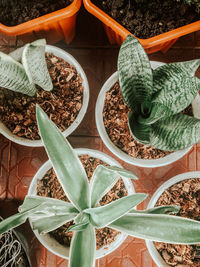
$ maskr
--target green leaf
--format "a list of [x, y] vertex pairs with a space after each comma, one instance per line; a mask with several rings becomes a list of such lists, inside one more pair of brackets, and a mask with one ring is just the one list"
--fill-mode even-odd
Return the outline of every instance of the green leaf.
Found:
[[11, 90], [17, 92], [29, 95], [29, 96], [33, 96], [35, 94], [36, 90], [34, 84], [30, 83], [27, 75], [22, 65], [16, 61], [12, 59], [13, 58], [1, 52], [0, 53], [0, 86]]
[[176, 216], [159, 214], [136, 214], [132, 213], [124, 216], [109, 225], [109, 227], [126, 233], [132, 236], [139, 238], [147, 239], [155, 241], [168, 243], [189, 244], [196, 244], [200, 243], [200, 222]]
[[139, 110], [142, 102], [148, 102], [151, 98], [152, 93], [153, 77], [152, 71], [148, 57], [145, 51], [142, 46], [137, 39], [130, 35], [129, 35], [123, 43], [120, 49], [118, 59], [118, 68], [119, 80], [121, 91], [122, 96], [125, 103], [133, 110]]
[[82, 210], [90, 207], [89, 190], [89, 185], [87, 176], [83, 167], [77, 155], [59, 130], [54, 123], [50, 121], [48, 117], [42, 109], [38, 105], [36, 108], [36, 114], [38, 125], [39, 131], [49, 158], [51, 161], [56, 174], [59, 181], [64, 191], [68, 197], [71, 202], [78, 210]]
[[139, 119], [134, 112], [130, 111], [128, 115], [128, 123], [130, 132], [134, 139], [146, 145], [149, 145], [150, 143], [151, 129], [151, 125], [145, 124], [143, 124], [139, 123]]
[[163, 206], [155, 207], [150, 209], [139, 211], [141, 210], [132, 210], [128, 213], [130, 214], [132, 213], [141, 214], [147, 214], [145, 213], [152, 214], [165, 214], [178, 213], [180, 209], [180, 206], [170, 205], [166, 205], [168, 206]]
[[[180, 112], [190, 105], [190, 104], [197, 94], [200, 89], [200, 79], [196, 77], [184, 77], [181, 73], [176, 75], [169, 76], [172, 78], [166, 77], [169, 79], [165, 80], [165, 76], [160, 77], [160, 81], [162, 88], [153, 98], [152, 101], [152, 111], [151, 111], [153, 114], [152, 118], [154, 117], [158, 117], [158, 119], [163, 117], [163, 105], [165, 108], [165, 117], [168, 117], [174, 114], [176, 114]], [[161, 108], [160, 110], [160, 106], [161, 104]], [[154, 114], [157, 113], [156, 115]]]
[[38, 230], [39, 234], [44, 234], [54, 230], [60, 227], [66, 223], [74, 219], [77, 215], [77, 213], [68, 213], [70, 214], [62, 215], [56, 215], [45, 217], [43, 217], [38, 219], [34, 219], [30, 222], [32, 222], [33, 230]]
[[90, 222], [89, 215], [84, 213], [80, 213], [75, 219], [76, 220], [74, 220], [76, 224], [69, 227], [66, 232], [75, 231], [81, 231], [85, 230], [88, 226], [88, 225]]
[[153, 71], [153, 93], [160, 92], [158, 91], [163, 90], [163, 89], [165, 85], [170, 86], [168, 85], [173, 84], [174, 79], [178, 81], [180, 78], [185, 77], [193, 77], [200, 64], [200, 60], [198, 58], [197, 60], [193, 60], [189, 61], [174, 63], [166, 64], [157, 68]]
[[150, 142], [153, 147], [164, 150], [172, 151], [176, 150], [180, 150], [188, 147], [199, 142], [200, 140], [200, 120], [186, 115], [181, 114], [177, 114], [175, 115], [170, 117], [166, 119], [160, 120], [156, 123], [152, 125], [152, 131], [151, 138]]
[[22, 62], [28, 76], [30, 83], [33, 83], [38, 85], [42, 88], [47, 91], [51, 91], [53, 89], [53, 85], [48, 70], [45, 57], [45, 49], [46, 41], [45, 39], [41, 39], [32, 43], [26, 44], [24, 47], [22, 54]]
[[78, 213], [78, 211], [71, 203], [53, 198], [37, 196], [26, 196], [23, 203], [19, 208], [19, 212], [23, 212], [36, 207], [42, 204], [43, 204], [50, 207], [51, 208], [52, 206], [52, 210], [55, 206], [58, 208], [60, 207], [61, 209], [64, 208], [65, 212], [70, 212], [74, 213], [74, 212]]
[[92, 225], [88, 225], [88, 226], [85, 230], [78, 232], [74, 232], [72, 239], [71, 245], [70, 246], [69, 267], [93, 267], [95, 266], [96, 248], [96, 237], [94, 229]]
[[95, 207], [101, 198], [113, 187], [120, 177], [132, 179], [137, 179], [137, 177], [131, 172], [122, 168], [120, 168], [116, 166], [107, 166], [99, 165], [95, 170], [92, 177], [91, 182], [91, 207]]
[[130, 195], [119, 199], [108, 204], [104, 206], [97, 207], [84, 210], [84, 213], [86, 213], [90, 215], [90, 221], [92, 225], [98, 228], [101, 228], [106, 226], [120, 217], [127, 213], [134, 207], [143, 201], [149, 195], [141, 193], [137, 193], [137, 194]]

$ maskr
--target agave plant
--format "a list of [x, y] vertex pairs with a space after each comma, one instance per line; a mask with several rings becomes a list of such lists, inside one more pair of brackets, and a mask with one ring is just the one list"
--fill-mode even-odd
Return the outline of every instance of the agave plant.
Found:
[[131, 133], [134, 139], [146, 145], [151, 145], [156, 148], [171, 151], [183, 149], [188, 147], [200, 141], [200, 120], [190, 116], [182, 114], [181, 111], [188, 107], [197, 95], [200, 88], [200, 79], [194, 75], [200, 63], [200, 59], [189, 61], [176, 63], [166, 64], [154, 70], [151, 67], [147, 54], [137, 39], [129, 35], [122, 45], [119, 53], [118, 62], [118, 70], [121, 93], [124, 101], [130, 109], [128, 117], [129, 127]]
[[146, 198], [148, 194], [137, 193], [123, 197], [104, 206], [99, 205], [100, 200], [112, 187], [121, 176], [130, 179], [138, 179], [135, 175], [129, 171], [115, 166], [105, 166], [99, 165], [95, 170], [93, 174], [91, 183], [89, 184], [87, 176], [83, 167], [77, 155], [58, 129], [48, 118], [42, 109], [37, 106], [37, 118], [39, 130], [47, 152], [60, 183], [63, 189], [70, 201], [70, 203], [52, 198], [36, 196], [26, 196], [23, 204], [19, 208], [19, 213], [12, 216], [0, 223], [0, 234], [1, 234], [25, 222], [27, 218], [31, 219], [33, 229], [37, 229], [40, 234], [44, 234], [57, 228], [69, 221], [73, 220], [75, 224], [68, 229], [68, 231], [74, 231], [70, 248], [69, 267], [91, 267], [95, 266], [95, 255], [96, 243], [95, 228], [109, 227], [129, 234], [136, 237], [165, 242], [186, 244], [187, 243], [200, 243], [200, 222], [175, 216], [169, 215], [169, 213], [180, 211], [178, 206], [165, 206], [143, 211], [137, 211], [133, 208]]
[[51, 91], [53, 88], [52, 82], [47, 68], [45, 57], [45, 51], [46, 39], [41, 39], [28, 44], [24, 46], [21, 54], [19, 58], [21, 62], [19, 62], [13, 58], [13, 57], [2, 52], [0, 52], [0, 86], [11, 90], [32, 96], [36, 93], [36, 89], [35, 85], [38, 85], [47, 91]]

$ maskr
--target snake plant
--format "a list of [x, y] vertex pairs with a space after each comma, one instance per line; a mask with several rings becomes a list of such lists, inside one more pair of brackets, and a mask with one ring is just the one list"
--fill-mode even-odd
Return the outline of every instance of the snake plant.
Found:
[[68, 229], [68, 231], [73, 231], [73, 235], [70, 250], [69, 267], [95, 267], [95, 255], [96, 243], [95, 228], [109, 227], [129, 234], [136, 237], [158, 241], [186, 244], [187, 243], [200, 243], [200, 222], [188, 219], [170, 215], [169, 213], [175, 213], [179, 211], [179, 206], [164, 206], [142, 211], [137, 211], [133, 208], [147, 198], [147, 194], [137, 193], [123, 197], [104, 206], [100, 206], [99, 202], [106, 193], [110, 190], [120, 177], [128, 179], [138, 179], [135, 175], [129, 171], [115, 166], [107, 166], [99, 165], [94, 171], [91, 183], [89, 184], [86, 173], [77, 155], [58, 129], [48, 118], [42, 109], [37, 106], [37, 119], [39, 130], [47, 152], [62, 188], [69, 199], [70, 203], [56, 199], [46, 197], [34, 196], [26, 196], [24, 202], [19, 208], [19, 213], [12, 216], [6, 219], [0, 223], [0, 234], [1, 234], [25, 222], [30, 217], [33, 229], [37, 229], [40, 234], [44, 234], [57, 228], [69, 221], [73, 220], [75, 224]]
[[129, 35], [122, 45], [120, 49], [118, 60], [118, 72], [122, 98], [130, 109], [128, 116], [129, 129], [134, 139], [146, 145], [151, 145], [156, 148], [171, 151], [183, 149], [188, 147], [200, 141], [200, 120], [190, 116], [182, 114], [181, 111], [188, 107], [197, 95], [200, 88], [200, 79], [194, 75], [200, 63], [200, 59], [189, 61], [176, 63], [166, 64], [153, 70], [151, 67], [149, 59], [144, 49], [137, 39]]
[[0, 86], [9, 89], [13, 91], [18, 92], [32, 96], [36, 93], [36, 89], [35, 85], [38, 85], [44, 89], [44, 90], [49, 91], [53, 89], [52, 83], [47, 67], [45, 57], [45, 47], [46, 43], [45, 39], [41, 39], [25, 45], [22, 50], [19, 51], [23, 54], [19, 57], [19, 61], [15, 60], [11, 55], [16, 54], [12, 52], [10, 56], [0, 51]]

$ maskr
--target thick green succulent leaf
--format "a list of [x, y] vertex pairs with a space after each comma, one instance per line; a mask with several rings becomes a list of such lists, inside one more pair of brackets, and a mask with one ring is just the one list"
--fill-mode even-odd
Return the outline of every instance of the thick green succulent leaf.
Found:
[[[165, 77], [160, 79], [160, 81], [162, 84], [162, 90], [155, 94], [152, 100], [152, 110], [150, 116], [153, 120], [154, 117], [159, 119], [163, 117], [163, 113], [165, 113], [164, 116], [167, 117], [171, 116], [171, 115], [179, 113], [191, 104], [191, 103], [196, 96], [198, 92], [200, 89], [200, 79], [196, 77], [186, 77], [180, 74], [177, 74], [177, 77], [175, 74], [170, 80], [165, 80]], [[165, 106], [165, 111], [163, 110], [164, 108]]]
[[113, 187], [120, 177], [125, 178], [133, 179], [137, 179], [137, 177], [131, 172], [122, 168], [120, 168], [116, 166], [107, 166], [99, 165], [95, 170], [92, 177], [91, 182], [91, 207], [95, 207], [100, 199]]
[[56, 174], [59, 181], [64, 191], [68, 197], [71, 202], [77, 209], [82, 210], [90, 207], [89, 189], [89, 185], [87, 176], [83, 167], [77, 155], [74, 151], [71, 146], [53, 122], [50, 121], [50, 120], [43, 110], [38, 106], [36, 108], [36, 114], [39, 131], [49, 158], [51, 161]]
[[85, 230], [88, 226], [88, 225], [90, 222], [89, 215], [85, 213], [81, 213], [74, 219], [76, 220], [74, 220], [76, 224], [69, 227], [66, 232], [75, 231], [81, 231]]
[[36, 89], [33, 83], [30, 83], [27, 75], [22, 65], [11, 57], [1, 52], [0, 53], [0, 86], [11, 90], [17, 92], [29, 95], [29, 96], [33, 96], [35, 94], [36, 90]]
[[154, 148], [155, 147], [159, 149], [171, 151], [184, 149], [197, 143], [200, 141], [200, 120], [186, 115], [181, 114], [177, 114], [175, 115], [170, 117], [162, 120], [160, 120], [152, 125], [151, 144]]
[[189, 244], [196, 244], [200, 243], [200, 222], [176, 216], [159, 214], [136, 214], [132, 213], [124, 216], [120, 218], [111, 224], [110, 223], [109, 227], [126, 233], [132, 236], [139, 238], [147, 239], [155, 241], [168, 243]]
[[147, 102], [151, 99], [153, 82], [153, 76], [152, 71], [148, 57], [145, 51], [140, 43], [137, 39], [130, 35], [129, 35], [123, 43], [120, 49], [118, 59], [118, 70], [119, 80], [121, 91], [122, 96], [125, 103], [133, 110], [138, 110], [142, 102]]
[[71, 203], [53, 198], [37, 196], [26, 196], [23, 203], [19, 208], [19, 212], [23, 212], [36, 207], [43, 204], [45, 205], [43, 206], [54, 207], [52, 208], [57, 207], [57, 209], [64, 209], [64, 212], [67, 212], [78, 213], [78, 211]]
[[70, 248], [69, 267], [93, 267], [95, 266], [96, 248], [96, 237], [94, 228], [92, 225], [88, 225], [88, 226], [85, 230], [77, 232], [74, 232], [71, 243]]
[[147, 214], [145, 213], [154, 214], [165, 214], [178, 213], [180, 209], [180, 206], [170, 205], [166, 205], [168, 206], [163, 206], [155, 207], [150, 209], [139, 211], [141, 210], [135, 210], [135, 209], [130, 211], [129, 214], [133, 213], [140, 214]]
[[45, 57], [45, 49], [46, 41], [45, 39], [41, 39], [34, 42], [25, 45], [22, 54], [22, 62], [28, 76], [30, 83], [33, 83], [38, 85], [42, 88], [47, 91], [51, 91], [53, 89], [53, 85], [48, 71], [46, 62]]
[[139, 142], [140, 142], [144, 144], [149, 145], [150, 143], [151, 129], [151, 125], [147, 124], [143, 124], [138, 121], [140, 121], [140, 117], [138, 115], [138, 117], [135, 115], [137, 114], [132, 111], [130, 111], [128, 115], [128, 123], [130, 132], [133, 138]]
[[39, 230], [37, 231], [41, 234], [44, 234], [54, 230], [60, 227], [66, 223], [74, 219], [77, 215], [77, 213], [68, 213], [70, 214], [60, 215], [56, 215], [45, 217], [33, 219], [31, 222], [34, 230]]
[[134, 207], [143, 201], [149, 195], [142, 193], [138, 193], [136, 194], [130, 195], [119, 199], [108, 204], [104, 206], [97, 207], [84, 210], [84, 212], [90, 215], [90, 221], [92, 225], [98, 228], [101, 228], [106, 226], [127, 213]]
[[182, 78], [185, 77], [193, 77], [200, 64], [200, 60], [198, 58], [197, 60], [193, 60], [184, 62], [172, 63], [163, 65], [153, 70], [153, 93], [160, 92], [158, 91], [162, 90], [165, 86], [170, 88], [168, 85], [173, 84], [173, 80], [178, 81]]

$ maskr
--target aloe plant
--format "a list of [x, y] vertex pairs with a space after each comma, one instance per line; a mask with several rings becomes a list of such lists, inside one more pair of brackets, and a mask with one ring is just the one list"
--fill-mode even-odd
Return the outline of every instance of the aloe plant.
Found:
[[197, 95], [200, 88], [200, 79], [194, 75], [200, 63], [200, 59], [189, 61], [176, 63], [166, 64], [154, 70], [151, 67], [147, 54], [138, 40], [132, 36], [128, 36], [122, 45], [120, 49], [118, 60], [118, 70], [121, 93], [124, 101], [130, 109], [128, 117], [129, 128], [133, 138], [145, 145], [151, 145], [156, 148], [171, 151], [183, 149], [188, 147], [200, 141], [200, 120], [196, 118], [182, 114], [181, 111], [188, 107]]
[[10, 55], [5, 54], [2, 52], [0, 52], [0, 86], [9, 89], [13, 91], [18, 92], [32, 96], [36, 93], [36, 84], [43, 88], [44, 90], [49, 91], [53, 89], [52, 82], [48, 71], [45, 59], [45, 47], [46, 43], [45, 39], [41, 39], [28, 44], [26, 44], [22, 50], [19, 51], [23, 54], [19, 58], [22, 63], [17, 61]]
[[188, 219], [170, 215], [179, 211], [179, 206], [168, 206], [158, 207], [148, 210], [138, 211], [133, 208], [147, 198], [147, 194], [137, 193], [123, 197], [104, 206], [100, 206], [99, 202], [106, 193], [110, 190], [120, 177], [131, 179], [138, 179], [135, 175], [129, 171], [115, 166], [107, 166], [99, 165], [95, 170], [93, 174], [91, 183], [89, 184], [85, 171], [77, 155], [58, 129], [48, 118], [42, 109], [37, 106], [37, 119], [39, 130], [47, 152], [62, 188], [69, 199], [70, 203], [52, 198], [36, 196], [26, 196], [24, 202], [19, 208], [19, 213], [12, 216], [6, 219], [0, 223], [0, 234], [1, 234], [25, 222], [30, 217], [33, 229], [37, 229], [40, 234], [44, 234], [57, 228], [69, 221], [73, 220], [75, 224], [68, 229], [68, 231], [74, 231], [70, 248], [70, 254], [69, 267], [91, 267], [95, 266], [95, 253], [96, 243], [95, 228], [101, 228], [106, 226], [129, 234], [133, 236], [158, 241], [186, 244], [187, 243], [200, 243], [200, 222]]

